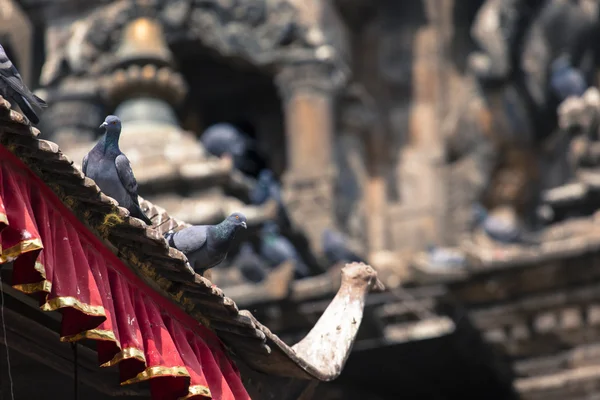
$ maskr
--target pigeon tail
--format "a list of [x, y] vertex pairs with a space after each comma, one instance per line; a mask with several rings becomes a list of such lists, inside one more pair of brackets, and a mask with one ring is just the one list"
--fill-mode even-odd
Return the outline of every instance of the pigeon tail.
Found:
[[38, 114], [41, 114], [42, 110], [35, 102], [31, 103], [25, 98], [17, 94], [12, 98], [17, 104], [25, 116], [34, 124], [39, 124], [39, 118]]
[[152, 226], [152, 222], [144, 213], [139, 205], [134, 205], [132, 210], [130, 210], [130, 212], [131, 216], [135, 217], [145, 222], [147, 225]]

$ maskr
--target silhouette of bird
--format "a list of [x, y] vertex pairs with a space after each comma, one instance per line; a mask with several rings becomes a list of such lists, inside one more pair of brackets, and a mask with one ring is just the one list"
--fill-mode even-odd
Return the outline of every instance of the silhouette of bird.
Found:
[[363, 259], [350, 250], [346, 238], [338, 232], [329, 229], [325, 229], [322, 234], [322, 244], [325, 256], [331, 266], [338, 263], [365, 262]]
[[289, 260], [294, 261], [296, 274], [297, 277], [305, 277], [311, 274], [307, 266], [303, 263], [295, 248], [290, 241], [279, 233], [279, 228], [274, 222], [270, 221], [263, 226], [261, 233], [260, 255], [263, 257], [270, 267], [276, 267], [284, 262]]
[[215, 156], [220, 157], [226, 154], [231, 154], [235, 168], [251, 176], [256, 176], [265, 165], [264, 160], [257, 148], [256, 141], [232, 124], [228, 123], [218, 123], [211, 126], [204, 131], [200, 138], [201, 142], [208, 152]]
[[569, 55], [562, 55], [554, 60], [551, 65], [550, 86], [560, 102], [571, 96], [582, 96], [585, 92], [588, 86], [583, 75], [580, 70], [572, 65]]
[[17, 104], [26, 117], [34, 124], [38, 124], [41, 115], [43, 111], [47, 106], [46, 102], [31, 92], [26, 86], [22, 80], [21, 76], [16, 68], [8, 57], [3, 47], [0, 44], [0, 91], [3, 96], [17, 103]]
[[463, 267], [466, 263], [466, 257], [462, 253], [453, 250], [440, 247], [430, 244], [427, 248], [427, 253], [429, 260], [431, 264], [437, 267]]
[[139, 204], [138, 195], [138, 186], [129, 161], [126, 155], [122, 153], [119, 147], [119, 140], [121, 132], [121, 121], [117, 116], [108, 115], [100, 127], [105, 129], [105, 133], [94, 147], [84, 158], [82, 164], [82, 170], [85, 175], [94, 180], [103, 192], [117, 201], [119, 205], [129, 210], [131, 216], [141, 219], [148, 225], [152, 225], [151, 221], [143, 212]]
[[261, 259], [259, 255], [254, 250], [250, 243], [246, 242], [241, 246], [240, 251], [233, 263], [240, 271], [243, 277], [249, 281], [255, 283], [259, 283], [265, 279], [268, 273], [269, 269], [265, 261]]
[[474, 206], [475, 226], [481, 228], [487, 236], [496, 241], [506, 244], [514, 244], [518, 243], [527, 244], [538, 244], [539, 240], [535, 234], [526, 232], [516, 223], [507, 219], [491, 215], [489, 215], [487, 210], [480, 204], [475, 204]]
[[217, 225], [199, 225], [188, 227], [176, 232], [166, 232], [165, 238], [170, 246], [180, 251], [186, 255], [190, 264], [196, 272], [202, 274], [207, 270], [216, 266], [225, 260], [229, 251], [230, 251], [237, 232], [241, 229], [247, 229], [246, 218], [243, 214], [235, 212], [229, 216]]

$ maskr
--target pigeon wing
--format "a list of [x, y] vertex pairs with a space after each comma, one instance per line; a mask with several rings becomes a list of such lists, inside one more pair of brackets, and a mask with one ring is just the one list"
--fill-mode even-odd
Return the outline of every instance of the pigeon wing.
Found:
[[87, 175], [88, 158], [89, 154], [86, 154], [83, 159], [82, 164], [82, 172], [85, 174], [83, 175]]
[[134, 204], [138, 204], [138, 187], [137, 182], [132, 170], [130, 163], [128, 159], [124, 154], [120, 154], [115, 160], [116, 169], [121, 182], [124, 187], [127, 191], [132, 197]]
[[0, 76], [6, 83], [9, 87], [24, 98], [28, 104], [34, 108], [44, 108], [48, 106], [45, 101], [36, 96], [27, 88], [22, 80], [21, 75], [4, 52], [0, 52]]
[[206, 245], [209, 226], [203, 225], [199, 225], [195, 226], [189, 227], [177, 232], [173, 236], [173, 241], [177, 249], [185, 254], [191, 253], [200, 249]]

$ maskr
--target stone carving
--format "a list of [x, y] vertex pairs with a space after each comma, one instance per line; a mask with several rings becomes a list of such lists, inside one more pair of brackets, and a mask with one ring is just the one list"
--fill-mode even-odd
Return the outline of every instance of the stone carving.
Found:
[[68, 67], [68, 73], [78, 75], [85, 74], [100, 75], [108, 70], [111, 59], [110, 55], [115, 51], [127, 21], [146, 16], [157, 19], [164, 29], [165, 38], [170, 45], [179, 42], [197, 42], [217, 51], [224, 56], [237, 56], [257, 65], [269, 65], [298, 60], [320, 60], [336, 57], [333, 49], [325, 44], [310, 40], [309, 28], [298, 21], [296, 9], [287, 1], [245, 0], [228, 1], [206, 0], [190, 0], [139, 2], [121, 0], [97, 9], [84, 19], [79, 20], [56, 36], [49, 51], [50, 56], [44, 68], [43, 83], [47, 85], [54, 83], [64, 72], [63, 67]]

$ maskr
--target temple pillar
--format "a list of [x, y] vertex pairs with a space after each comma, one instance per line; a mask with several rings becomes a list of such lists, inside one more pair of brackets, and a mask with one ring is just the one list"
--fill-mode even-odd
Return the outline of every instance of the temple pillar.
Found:
[[342, 83], [337, 79], [335, 67], [328, 63], [316, 61], [285, 66], [276, 78], [282, 96], [285, 119], [286, 137], [287, 169], [284, 179], [284, 195], [290, 216], [295, 226], [304, 232], [313, 251], [321, 254], [321, 233], [326, 228], [335, 227], [334, 181], [336, 174], [333, 152], [333, 145], [335, 125], [334, 112], [337, 92]]

